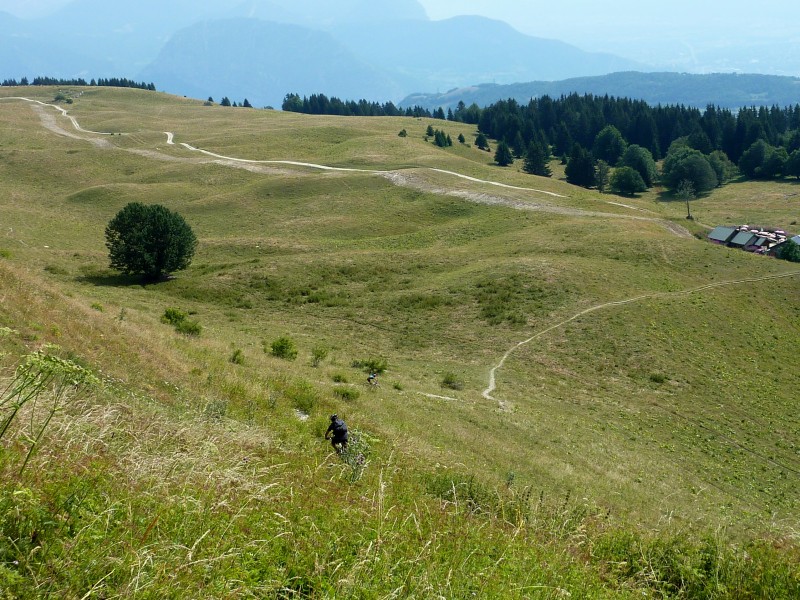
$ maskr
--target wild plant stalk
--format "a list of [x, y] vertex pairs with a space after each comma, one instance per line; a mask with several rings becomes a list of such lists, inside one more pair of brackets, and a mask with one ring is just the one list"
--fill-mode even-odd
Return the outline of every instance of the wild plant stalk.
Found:
[[[55, 346], [49, 346], [26, 356], [17, 368], [11, 381], [0, 397], [0, 441], [7, 434], [12, 423], [23, 408], [30, 404], [30, 420], [26, 431], [22, 431], [22, 436], [29, 445], [25, 458], [19, 472], [22, 473], [36, 450], [48, 426], [53, 418], [70, 400], [74, 400], [80, 393], [88, 388], [99, 384], [99, 380], [91, 372], [72, 361], [49, 354], [47, 350], [57, 350]], [[40, 411], [42, 403], [46, 403], [45, 407]]]

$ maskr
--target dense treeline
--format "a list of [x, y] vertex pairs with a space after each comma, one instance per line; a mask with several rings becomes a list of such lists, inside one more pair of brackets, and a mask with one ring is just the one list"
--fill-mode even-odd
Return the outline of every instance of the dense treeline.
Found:
[[441, 118], [445, 118], [442, 109], [433, 113], [428, 110], [417, 106], [405, 109], [398, 108], [390, 101], [382, 104], [378, 102], [364, 100], [354, 101], [344, 101], [335, 97], [328, 98], [325, 94], [313, 94], [309, 97], [300, 98], [298, 94], [287, 94], [282, 104], [282, 110], [290, 112], [319, 115], [360, 116], [402, 116], [435, 118], [437, 112], [441, 112]]
[[[574, 184], [604, 189], [609, 174], [612, 189], [621, 193], [634, 193], [652, 185], [652, 161], [665, 158], [661, 180], [670, 189], [692, 195], [708, 191], [730, 179], [737, 168], [746, 178], [767, 179], [789, 176], [800, 177], [800, 104], [786, 107], [745, 107], [736, 112], [711, 105], [704, 110], [678, 105], [653, 107], [642, 101], [614, 97], [572, 94], [558, 99], [542, 96], [522, 106], [512, 99], [496, 103], [476, 113], [460, 104], [454, 115], [457, 120], [462, 115], [477, 123], [480, 131], [492, 138], [506, 141], [519, 153], [532, 144], [550, 148], [567, 162], [567, 179]], [[642, 177], [640, 182], [630, 170], [610, 172], [613, 167], [620, 169], [630, 167]]]
[[782, 109], [778, 107], [743, 108], [736, 112], [709, 105], [704, 111], [679, 105], [653, 107], [642, 101], [614, 97], [573, 94], [556, 99], [545, 96], [533, 99], [525, 107], [512, 100], [501, 101], [481, 110], [477, 123], [481, 131], [496, 139], [506, 139], [511, 143], [519, 132], [525, 144], [538, 138], [550, 144], [558, 155], [567, 154], [575, 142], [586, 148], [591, 148], [598, 134], [609, 124], [617, 129], [628, 144], [636, 144], [649, 150], [655, 159], [661, 159], [675, 140], [688, 135], [691, 146], [705, 153], [720, 149], [735, 163], [756, 140], [764, 140], [768, 145], [785, 147], [788, 153], [800, 147], [800, 104]]
[[156, 86], [152, 83], [138, 82], [124, 78], [105, 78], [91, 79], [88, 83], [84, 78], [67, 79], [39, 76], [30, 81], [25, 76], [18, 81], [15, 79], [7, 79], [2, 82], [2, 86], [52, 86], [56, 85], [67, 86], [88, 86], [132, 88], [156, 91]]
[[[653, 185], [657, 175], [653, 162], [666, 158], [661, 181], [675, 192], [682, 184], [684, 192], [691, 195], [708, 191], [730, 179], [737, 170], [747, 178], [766, 179], [789, 176], [800, 178], [800, 104], [786, 107], [745, 107], [736, 111], [711, 105], [704, 110], [681, 105], [651, 106], [644, 101], [606, 96], [570, 94], [556, 99], [543, 95], [523, 105], [512, 99], [501, 101], [484, 108], [459, 102], [455, 111], [440, 108], [432, 112], [418, 106], [402, 109], [390, 102], [346, 101], [319, 94], [301, 98], [293, 93], [284, 99], [283, 110], [313, 114], [352, 116], [409, 116], [445, 119], [477, 125], [481, 136], [493, 138], [505, 144], [498, 164], [510, 164], [514, 157], [527, 159], [526, 172], [546, 176], [549, 171], [544, 163], [551, 153], [564, 158], [568, 166], [566, 178], [574, 184], [604, 189], [608, 182], [614, 191], [631, 194]], [[475, 139], [479, 148], [489, 148]], [[612, 169], [630, 168], [618, 173]]]

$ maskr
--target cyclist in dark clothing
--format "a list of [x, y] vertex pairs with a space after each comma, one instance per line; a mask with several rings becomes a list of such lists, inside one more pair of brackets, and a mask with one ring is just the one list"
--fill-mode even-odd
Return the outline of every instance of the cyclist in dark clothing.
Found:
[[331, 422], [325, 434], [325, 439], [330, 439], [332, 446], [337, 453], [341, 453], [342, 451], [346, 450], [348, 442], [348, 430], [346, 424], [334, 413], [330, 418]]

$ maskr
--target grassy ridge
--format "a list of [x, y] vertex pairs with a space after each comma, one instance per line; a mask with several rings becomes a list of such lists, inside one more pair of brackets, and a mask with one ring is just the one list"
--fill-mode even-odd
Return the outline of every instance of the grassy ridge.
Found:
[[[141, 516], [103, 529], [103, 535], [122, 540], [127, 529], [142, 549], [116, 553], [129, 574], [140, 563], [155, 596], [178, 594], [181, 585], [199, 585], [200, 563], [208, 567], [207, 597], [219, 597], [224, 579], [244, 582], [236, 593], [289, 589], [308, 595], [385, 594], [398, 589], [421, 596], [556, 596], [559, 588], [599, 596], [662, 588], [666, 575], [631, 567], [633, 555], [689, 558], [674, 567], [688, 583], [703, 552], [715, 556], [716, 582], [763, 581], [727, 542], [678, 537], [666, 524], [688, 530], [723, 527], [743, 541], [765, 532], [788, 539], [797, 528], [798, 423], [791, 410], [797, 381], [797, 277], [650, 299], [590, 313], [517, 350], [499, 372], [496, 395], [510, 411], [481, 396], [490, 368], [515, 344], [594, 305], [642, 295], [684, 291], [709, 282], [763, 277], [792, 271], [790, 265], [678, 237], [657, 222], [484, 206], [432, 190], [470, 192], [608, 213], [680, 218], [684, 204], [655, 203], [656, 195], [621, 202], [653, 214], [606, 203], [620, 200], [488, 165], [490, 156], [473, 148], [437, 149], [421, 140], [427, 123], [410, 119], [338, 119], [215, 107], [138, 91], [92, 90], [69, 108], [86, 129], [125, 132], [110, 139], [117, 151], [52, 134], [25, 103], [0, 102], [3, 289], [16, 289], [0, 310], [5, 366], [43, 341], [52, 341], [121, 382], [69, 415], [97, 431], [98, 446], [73, 442], [67, 417], [61, 431], [64, 448], [86, 447], [85, 458], [43, 453], [41, 466], [62, 461], [99, 476], [98, 494]], [[193, 267], [165, 285], [142, 286], [107, 271], [102, 231], [109, 218], [130, 200], [162, 203], [186, 216], [201, 241]], [[558, 198], [476, 184], [429, 172], [417, 172], [423, 187], [398, 187], [376, 175], [281, 168], [265, 173], [231, 168], [165, 144], [164, 132], [223, 155], [388, 169], [403, 165], [425, 165], [563, 194]], [[355, 488], [347, 484], [347, 468], [325, 453], [319, 439], [333, 410], [375, 439], [371, 466]], [[719, 205], [741, 222], [751, 220], [752, 184], [729, 186], [694, 205], [699, 214], [721, 215]], [[764, 557], [784, 593], [798, 578], [792, 550], [778, 553], [760, 544], [750, 554]], [[192, 312], [204, 329], [199, 339], [178, 336], [158, 319], [170, 305]], [[373, 357], [387, 358], [390, 366], [377, 393], [362, 387], [363, 374], [352, 362]], [[769, 208], [758, 209], [787, 228], [793, 185], [773, 186]], [[68, 471], [52, 489], [28, 473], [22, 484], [44, 505], [75, 484]], [[280, 335], [292, 337], [301, 353], [294, 363], [271, 357], [263, 348]], [[662, 539], [616, 528], [619, 520], [667, 530]], [[79, 582], [55, 584], [81, 595], [106, 574], [97, 571]], [[120, 487], [112, 483], [128, 464], [153, 464]], [[131, 594], [134, 578], [117, 574], [105, 584]], [[185, 566], [174, 579], [147, 562]], [[312, 348], [330, 350], [321, 367], [310, 367]], [[340, 522], [358, 523], [354, 542], [335, 527]], [[260, 502], [277, 506], [284, 519], [266, 518]], [[203, 520], [226, 519], [203, 539]], [[455, 376], [462, 389], [441, 387], [447, 373]], [[462, 518], [477, 506], [484, 516], [476, 523]], [[30, 291], [43, 289], [53, 302], [38, 302]], [[461, 564], [459, 578], [447, 574], [447, 564]], [[111, 443], [122, 424], [134, 431]], [[176, 456], [172, 473], [157, 464]], [[187, 551], [208, 543], [205, 558]], [[457, 497], [448, 497], [446, 482], [456, 482]], [[295, 408], [311, 414], [306, 422], [296, 420]], [[137, 496], [153, 487], [149, 505]], [[358, 391], [344, 400], [336, 388]], [[243, 365], [228, 360], [239, 348]], [[572, 523], [556, 535], [555, 522]]]

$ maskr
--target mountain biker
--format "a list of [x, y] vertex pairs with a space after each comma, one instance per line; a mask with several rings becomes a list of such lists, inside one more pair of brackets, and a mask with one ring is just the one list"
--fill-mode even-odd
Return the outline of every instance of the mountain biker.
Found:
[[377, 385], [378, 381], [377, 380], [377, 374], [371, 371], [367, 378], [367, 380], [368, 384], [373, 385]]
[[325, 440], [330, 439], [332, 446], [337, 453], [341, 453], [342, 451], [346, 450], [348, 442], [348, 430], [346, 425], [343, 420], [340, 419], [337, 414], [333, 414], [330, 418], [331, 422], [325, 434]]

